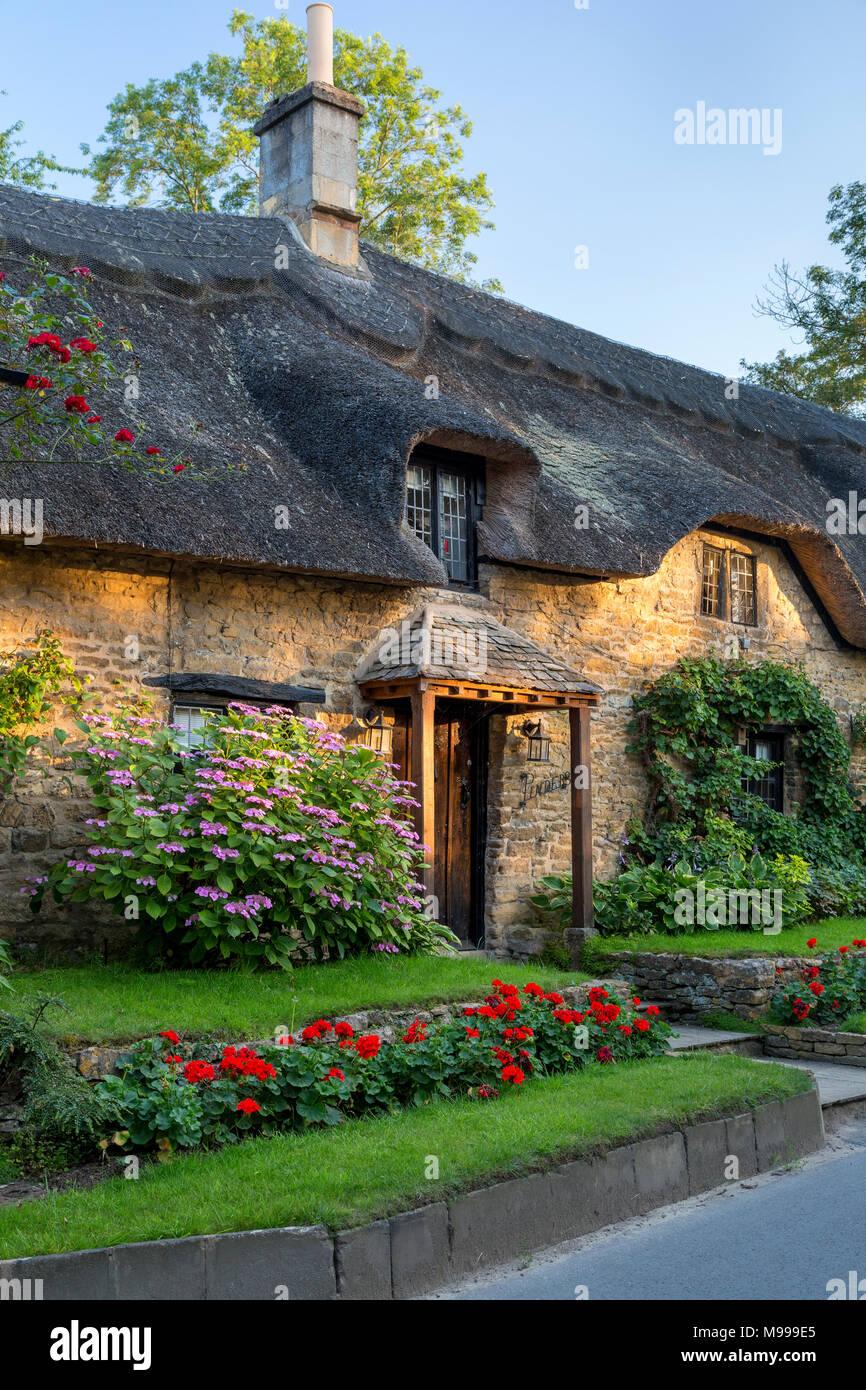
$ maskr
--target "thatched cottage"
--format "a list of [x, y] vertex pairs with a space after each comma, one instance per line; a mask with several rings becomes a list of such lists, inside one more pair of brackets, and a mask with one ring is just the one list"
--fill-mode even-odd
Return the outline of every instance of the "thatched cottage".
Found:
[[[420, 786], [419, 830], [431, 848], [429, 878], [441, 915], [467, 943], [523, 954], [537, 948], [529, 896], [539, 875], [575, 866], [575, 923], [590, 921], [590, 875], [613, 872], [618, 834], [645, 794], [642, 768], [625, 752], [631, 696], [682, 655], [744, 648], [750, 656], [801, 659], [836, 707], [843, 727], [866, 693], [866, 544], [856, 527], [828, 534], [828, 502], [866, 492], [866, 423], [619, 344], [359, 245], [355, 206], [359, 101], [334, 88], [325, 55], [314, 50], [309, 85], [270, 106], [257, 127], [263, 145], [259, 218], [99, 206], [0, 187], [0, 256], [9, 277], [24, 277], [33, 252], [62, 268], [85, 263], [96, 274], [92, 298], [107, 328], [130, 337], [142, 362], [140, 402], [166, 451], [192, 452], [201, 469], [163, 480], [131, 470], [0, 462], [0, 497], [43, 499], [43, 544], [0, 534], [0, 646], [7, 650], [48, 626], [98, 693], [141, 683], [194, 735], [202, 710], [241, 696], [295, 707], [390, 751]], [[26, 783], [0, 806], [1, 932], [28, 941], [103, 940], [104, 923], [48, 908], [34, 922], [17, 887], [78, 841], [82, 794], [35, 781]], [[781, 806], [793, 790], [782, 775], [767, 792]], [[761, 748], [781, 734], [755, 730]]]

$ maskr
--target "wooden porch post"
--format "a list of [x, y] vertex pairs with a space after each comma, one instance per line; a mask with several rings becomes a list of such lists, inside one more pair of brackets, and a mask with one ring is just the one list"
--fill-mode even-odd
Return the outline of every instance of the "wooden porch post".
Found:
[[571, 814], [573, 890], [572, 903], [572, 928], [591, 929], [594, 925], [592, 887], [593, 853], [592, 836], [590, 726], [590, 705], [581, 705], [569, 709], [571, 758]]
[[411, 692], [412, 735], [411, 779], [415, 784], [413, 795], [420, 804], [414, 811], [414, 824], [421, 843], [427, 846], [423, 879], [427, 893], [432, 896], [434, 889], [433, 873], [434, 857], [434, 794], [434, 732], [435, 694], [420, 683]]

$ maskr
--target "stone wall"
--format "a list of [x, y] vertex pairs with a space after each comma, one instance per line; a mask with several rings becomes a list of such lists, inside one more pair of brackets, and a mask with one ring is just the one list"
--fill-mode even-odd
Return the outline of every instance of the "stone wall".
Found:
[[[436, 591], [248, 571], [83, 550], [23, 546], [16, 541], [0, 546], [0, 650], [15, 650], [41, 627], [53, 628], [95, 694], [110, 702], [125, 687], [137, 688], [143, 677], [173, 671], [220, 671], [249, 678], [323, 686], [327, 704], [301, 709], [344, 729], [365, 704], [351, 675], [383, 626], [395, 624]], [[632, 697], [682, 656], [724, 651], [725, 638], [736, 632], [750, 636], [749, 658], [800, 659], [835, 707], [843, 729], [866, 695], [866, 653], [838, 649], [780, 550], [769, 544], [750, 545], [757, 558], [759, 626], [747, 630], [699, 615], [701, 534], [696, 532], [671, 549], [654, 577], [592, 582], [505, 567], [482, 566], [480, 593], [465, 598], [581, 670], [605, 691], [592, 719], [595, 868], [602, 877], [614, 873], [623, 826], [644, 807], [645, 781], [639, 761], [625, 752]], [[528, 901], [536, 878], [571, 866], [568, 788], [555, 785], [569, 764], [567, 715], [542, 715], [551, 743], [551, 764], [527, 764], [523, 717], [496, 715], [491, 717], [486, 898], [487, 945], [504, 953], [533, 955], [548, 939]], [[69, 766], [62, 762], [33, 774], [0, 807], [0, 934], [56, 947], [76, 941], [112, 951], [125, 928], [91, 909], [47, 907], [34, 923], [20, 889], [26, 876], [43, 872], [52, 861], [82, 842], [87, 790], [61, 781]], [[521, 777], [532, 773], [552, 785], [533, 797]], [[858, 749], [854, 771], [866, 773], [866, 759]], [[163, 693], [155, 692], [156, 710], [169, 711]], [[712, 536], [712, 544], [737, 544]]]
[[856, 1034], [817, 1028], [784, 1027], [765, 1024], [764, 1053], [769, 1057], [778, 1057], [866, 1067], [866, 1034]]
[[800, 978], [802, 971], [813, 962], [804, 958], [779, 957], [731, 958], [704, 958], [675, 953], [624, 952], [611, 954], [608, 958], [614, 965], [617, 975], [623, 977], [645, 1002], [658, 1004], [665, 1019], [686, 1022], [695, 1021], [710, 1010], [725, 1010], [746, 1019], [757, 1019], [767, 1010], [778, 987]]

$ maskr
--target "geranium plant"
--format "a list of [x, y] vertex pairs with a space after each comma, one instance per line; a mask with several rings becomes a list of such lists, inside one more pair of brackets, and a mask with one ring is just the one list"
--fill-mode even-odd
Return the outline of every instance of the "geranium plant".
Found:
[[282, 1130], [330, 1123], [458, 1095], [486, 1101], [538, 1078], [594, 1065], [646, 1058], [665, 1052], [670, 1031], [653, 1005], [641, 1011], [638, 998], [626, 1004], [600, 987], [592, 988], [585, 1009], [568, 1008], [562, 996], [530, 982], [522, 990], [497, 979], [484, 1004], [438, 1026], [415, 1020], [398, 1040], [384, 1044], [376, 1034], [356, 1035], [348, 1021], [319, 1020], [263, 1049], [227, 1047], [213, 1057], [193, 1053], [172, 1029], [137, 1045], [118, 1074], [106, 1078], [98, 1087], [99, 1100], [117, 1114], [123, 1144], [159, 1151], [233, 1142], [252, 1134], [270, 1135]]
[[[799, 980], [780, 985], [771, 1005], [771, 1018], [782, 1024], [808, 1027], [830, 1024], [838, 1028], [846, 1016], [866, 1007], [866, 940], [855, 937], [851, 947], [843, 946], [824, 956], [816, 955], [815, 960], [802, 969]], [[808, 944], [811, 950], [815, 950], [818, 941], [813, 937]]]
[[37, 911], [49, 887], [57, 901], [102, 898], [139, 923], [139, 937], [158, 955], [167, 951], [194, 964], [222, 959], [288, 966], [304, 943], [317, 958], [369, 951], [418, 952], [458, 943], [448, 929], [429, 919], [422, 904], [421, 851], [405, 812], [414, 802], [408, 789], [370, 748], [350, 744], [318, 722], [235, 703], [207, 723], [204, 745], [194, 752], [177, 746], [176, 729], [151, 717], [122, 710], [114, 715], [88, 715], [78, 724], [92, 739], [80, 757], [93, 793], [92, 841], [83, 852], [56, 866], [33, 890], [32, 905]]
[[147, 422], [137, 423], [134, 431], [119, 418], [106, 393], [112, 379], [140, 369], [131, 343], [122, 337], [105, 342], [104, 326], [89, 302], [88, 287], [94, 277], [88, 266], [75, 267], [68, 276], [51, 270], [43, 263], [35, 262], [33, 281], [23, 290], [15, 289], [5, 272], [0, 271], [0, 366], [23, 377], [20, 382], [0, 382], [0, 454], [16, 459], [110, 463], [142, 467], [159, 474], [181, 474], [192, 461], [188, 456], [164, 457], [159, 442], [147, 440]]

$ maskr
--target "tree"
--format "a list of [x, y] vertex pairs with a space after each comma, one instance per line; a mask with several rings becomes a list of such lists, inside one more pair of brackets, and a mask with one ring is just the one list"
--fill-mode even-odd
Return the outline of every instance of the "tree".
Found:
[[[21, 155], [16, 152], [24, 145], [24, 141], [16, 138], [24, 127], [20, 120], [0, 131], [0, 182], [39, 189], [46, 187], [46, 174], [50, 172], [62, 172], [75, 173], [80, 171], [61, 165], [55, 158], [40, 151], [33, 155]], [[48, 188], [55, 188], [55, 184], [48, 184]], [[0, 91], [0, 96], [5, 96], [6, 92]]]
[[775, 268], [767, 289], [767, 298], [757, 303], [757, 310], [804, 337], [805, 350], [795, 356], [783, 349], [770, 364], [743, 363], [749, 382], [811, 400], [830, 409], [860, 417], [866, 416], [866, 185], [861, 180], [844, 187], [838, 184], [830, 190], [827, 218], [830, 242], [842, 249], [847, 269], [835, 270], [815, 264], [800, 275], [794, 274], [786, 261]]
[[[258, 143], [251, 129], [270, 101], [306, 82], [306, 35], [285, 18], [259, 20], [235, 10], [228, 26], [232, 35], [242, 40], [242, 53], [233, 57], [214, 53], [168, 80], [127, 87], [109, 106], [110, 119], [98, 143], [106, 147], [93, 155], [88, 145], [81, 150], [92, 159], [87, 171], [97, 182], [97, 202], [107, 202], [119, 193], [135, 207], [151, 202], [179, 209], [254, 214], [257, 209]], [[473, 129], [460, 106], [441, 107], [441, 93], [427, 84], [403, 48], [393, 49], [379, 34], [365, 40], [341, 29], [335, 34], [335, 83], [365, 101], [360, 133], [358, 201], [362, 238], [390, 253], [466, 281], [478, 258], [466, 247], [467, 240], [493, 224], [486, 217], [493, 205], [485, 174], [467, 175], [463, 169], [464, 143]], [[483, 288], [501, 292], [498, 282], [486, 281]]]

